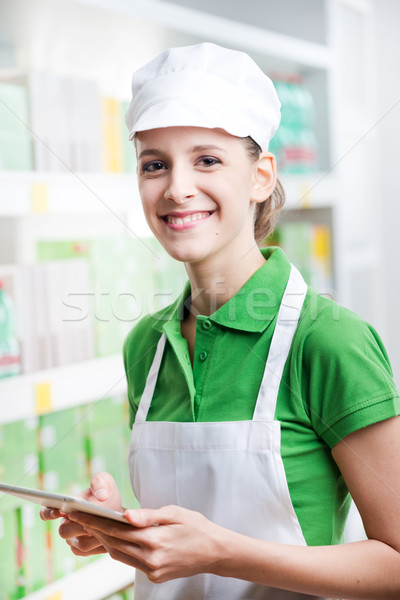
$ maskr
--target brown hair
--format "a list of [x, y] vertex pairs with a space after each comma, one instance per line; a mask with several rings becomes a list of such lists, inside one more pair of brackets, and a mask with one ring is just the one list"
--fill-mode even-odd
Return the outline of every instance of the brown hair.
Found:
[[[277, 178], [276, 186], [272, 194], [263, 202], [257, 203], [255, 211], [254, 228], [254, 232], [255, 240], [258, 246], [262, 247], [265, 243], [266, 238], [273, 232], [276, 222], [276, 217], [283, 206], [285, 201], [285, 193], [281, 182]], [[261, 147], [249, 136], [244, 138], [241, 138], [251, 160], [256, 161], [259, 157], [262, 151]]]

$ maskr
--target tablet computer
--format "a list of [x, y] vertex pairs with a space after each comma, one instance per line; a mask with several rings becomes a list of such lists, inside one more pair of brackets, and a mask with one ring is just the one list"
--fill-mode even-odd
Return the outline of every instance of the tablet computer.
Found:
[[77, 497], [54, 493], [33, 489], [15, 486], [3, 483], [0, 483], [0, 493], [7, 493], [51, 509], [57, 509], [65, 513], [75, 511], [79, 511], [110, 519], [119, 521], [124, 523], [128, 523], [122, 513], [82, 499]]

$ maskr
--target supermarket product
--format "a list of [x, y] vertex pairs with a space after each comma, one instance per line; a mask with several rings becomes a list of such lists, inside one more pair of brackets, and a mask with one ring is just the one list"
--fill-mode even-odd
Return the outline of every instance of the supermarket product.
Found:
[[281, 172], [301, 174], [315, 171], [318, 166], [318, 150], [315, 129], [315, 108], [313, 98], [301, 76], [292, 74], [293, 75], [273, 75], [274, 84], [281, 102], [281, 112], [282, 116], [280, 127], [270, 143], [270, 151], [276, 155], [278, 167]]
[[17, 340], [16, 327], [16, 319], [14, 303], [11, 297], [5, 289], [2, 281], [0, 281], [0, 378], [18, 374], [21, 370], [21, 361], [19, 345]]
[[0, 82], [0, 170], [15, 170], [22, 171], [31, 170], [33, 161], [32, 156], [32, 144], [29, 126], [28, 107], [28, 95], [25, 87], [23, 86], [10, 83]]

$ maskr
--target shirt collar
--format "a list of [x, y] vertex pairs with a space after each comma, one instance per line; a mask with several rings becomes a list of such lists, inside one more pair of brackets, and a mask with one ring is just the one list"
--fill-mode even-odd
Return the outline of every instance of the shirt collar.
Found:
[[[199, 316], [198, 319], [203, 320], [207, 319], [228, 328], [252, 332], [263, 332], [278, 313], [282, 297], [288, 281], [290, 272], [290, 264], [283, 251], [279, 248], [268, 247], [260, 250], [267, 261], [258, 269], [232, 298], [211, 315], [207, 317]], [[153, 315], [154, 321], [153, 327], [162, 332], [167, 323], [173, 321], [176, 329], [185, 315], [185, 302], [187, 307], [190, 296], [190, 284], [188, 280], [183, 291], [174, 303]]]

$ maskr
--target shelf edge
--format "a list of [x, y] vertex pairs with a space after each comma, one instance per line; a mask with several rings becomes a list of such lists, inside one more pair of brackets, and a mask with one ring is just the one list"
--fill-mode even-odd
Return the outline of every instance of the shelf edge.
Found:
[[128, 3], [124, 0], [74, 0], [75, 2], [96, 8], [108, 10], [129, 16], [142, 18], [172, 29], [209, 39], [215, 39], [226, 44], [236, 46], [289, 60], [307, 66], [322, 69], [329, 69], [333, 64], [333, 53], [328, 46], [281, 34], [194, 9], [159, 0], [148, 0], [144, 2], [133, 0]]
[[113, 560], [109, 557], [105, 556], [86, 566], [26, 596], [25, 600], [50, 600], [56, 598], [60, 600], [75, 600], [83, 597], [87, 600], [102, 600], [113, 593], [134, 583], [135, 573], [134, 569], [128, 566]]

